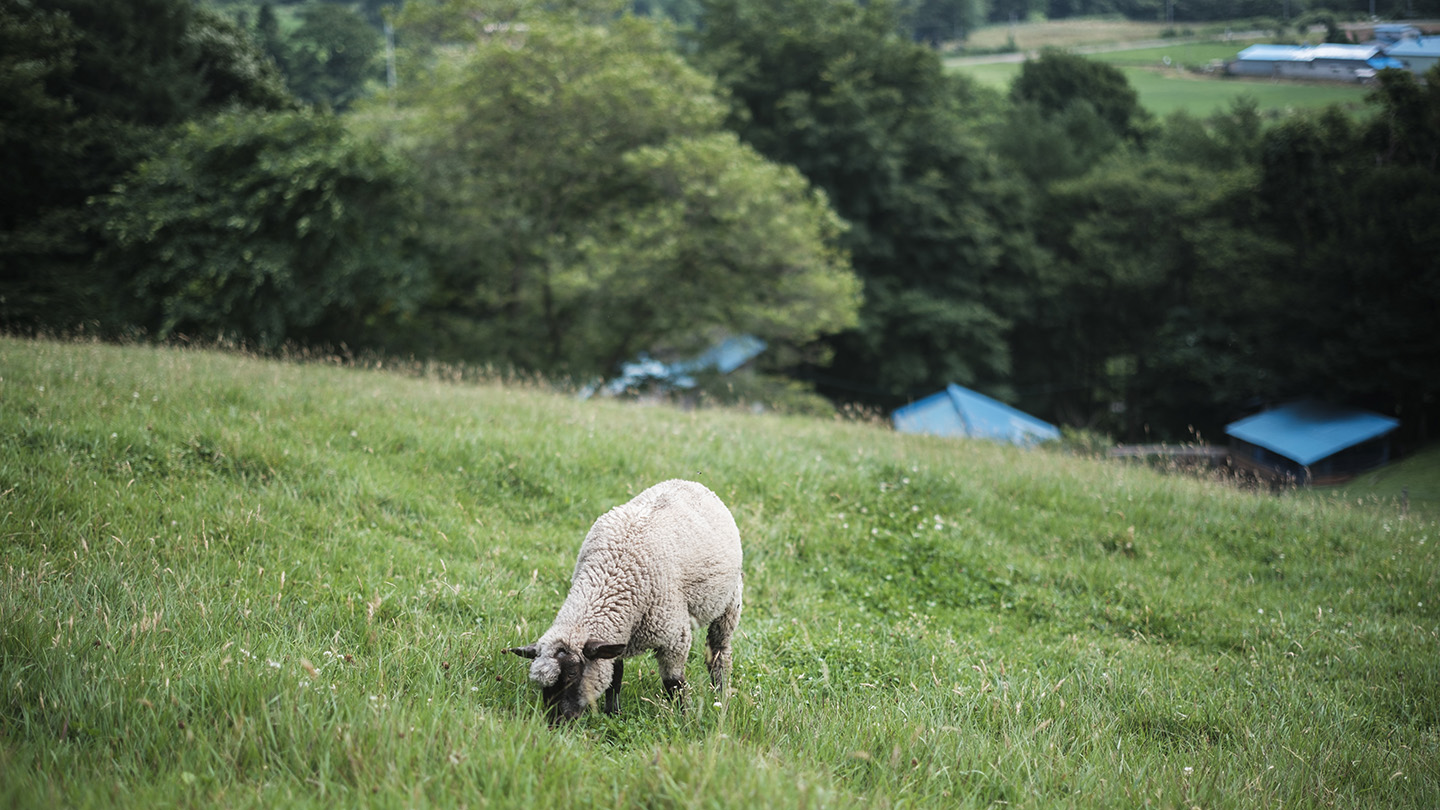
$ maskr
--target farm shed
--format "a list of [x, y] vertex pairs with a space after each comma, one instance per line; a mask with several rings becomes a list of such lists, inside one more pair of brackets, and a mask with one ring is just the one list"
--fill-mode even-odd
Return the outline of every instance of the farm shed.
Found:
[[1386, 55], [1400, 62], [1404, 68], [1417, 75], [1422, 75], [1440, 61], [1440, 36], [1431, 36], [1403, 40], [1385, 48]]
[[1236, 59], [1227, 65], [1227, 71], [1233, 75], [1340, 81], [1357, 81], [1372, 77], [1380, 69], [1402, 67], [1399, 61], [1384, 54], [1379, 44], [1358, 45], [1326, 44], [1315, 46], [1300, 46], [1257, 44], [1248, 47], [1238, 53]]
[[1383, 45], [1395, 44], [1404, 40], [1420, 37], [1422, 33], [1420, 29], [1413, 25], [1402, 23], [1392, 23], [1390, 24], [1378, 24], [1373, 27], [1372, 32], [1373, 39]]
[[892, 421], [897, 432], [924, 434], [948, 437], [977, 438], [1005, 442], [1027, 447], [1045, 441], [1060, 438], [1060, 432], [1056, 427], [996, 400], [952, 383], [944, 390], [896, 410], [892, 415]]
[[1271, 477], [1289, 478], [1301, 483], [1327, 483], [1342, 480], [1365, 470], [1387, 463], [1390, 459], [1389, 435], [1400, 425], [1398, 420], [1368, 411], [1306, 399], [1277, 407], [1229, 424], [1224, 430], [1230, 438], [1232, 464]]

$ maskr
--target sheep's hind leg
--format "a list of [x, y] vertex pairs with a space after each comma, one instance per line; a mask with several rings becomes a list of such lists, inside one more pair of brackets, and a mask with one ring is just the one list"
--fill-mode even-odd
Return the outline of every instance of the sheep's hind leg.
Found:
[[712, 685], [723, 698], [732, 666], [731, 636], [738, 625], [741, 609], [741, 600], [737, 593], [736, 598], [723, 614], [709, 625], [706, 642], [706, 661]]

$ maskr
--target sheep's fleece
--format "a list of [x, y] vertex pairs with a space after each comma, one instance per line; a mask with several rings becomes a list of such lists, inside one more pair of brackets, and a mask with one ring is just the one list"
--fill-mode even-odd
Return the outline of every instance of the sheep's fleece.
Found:
[[604, 691], [606, 713], [617, 713], [624, 658], [654, 650], [667, 694], [673, 696], [684, 687], [684, 667], [692, 639], [692, 623], [707, 629], [707, 664], [713, 685], [723, 694], [731, 666], [730, 640], [741, 612], [742, 552], [736, 521], [718, 497], [703, 485], [682, 479], [661, 482], [598, 518], [581, 545], [568, 595], [550, 628], [533, 645], [505, 650], [532, 660], [529, 678], [543, 689], [545, 704], [552, 720], [577, 718]]

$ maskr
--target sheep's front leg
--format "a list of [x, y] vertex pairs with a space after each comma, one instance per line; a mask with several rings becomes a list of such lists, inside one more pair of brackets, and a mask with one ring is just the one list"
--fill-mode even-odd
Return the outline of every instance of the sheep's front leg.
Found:
[[623, 659], [618, 657], [613, 660], [613, 673], [610, 685], [605, 692], [604, 703], [604, 714], [619, 714], [619, 706], [618, 697], [620, 692], [623, 674]]
[[691, 642], [691, 630], [687, 624], [678, 641], [672, 646], [657, 651], [656, 655], [661, 677], [667, 696], [673, 700], [678, 697], [685, 687], [685, 665]]

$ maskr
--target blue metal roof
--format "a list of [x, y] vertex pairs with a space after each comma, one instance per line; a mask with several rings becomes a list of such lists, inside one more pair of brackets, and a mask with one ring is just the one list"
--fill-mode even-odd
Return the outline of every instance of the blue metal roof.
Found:
[[1232, 423], [1224, 429], [1228, 435], [1259, 446], [1306, 466], [1351, 447], [1389, 433], [1400, 425], [1398, 420], [1368, 411], [1333, 405], [1313, 400], [1300, 400]]
[[1242, 60], [1277, 61], [1299, 61], [1301, 58], [1300, 53], [1304, 49], [1300, 46], [1290, 45], [1254, 44], [1239, 51], [1236, 58]]
[[1381, 51], [1380, 46], [1372, 44], [1366, 45], [1338, 44], [1327, 43], [1315, 46], [1278, 45], [1270, 44], [1257, 44], [1246, 47], [1237, 54], [1237, 59], [1249, 61], [1280, 61], [1309, 62], [1317, 59], [1367, 61]]
[[1416, 39], [1406, 39], [1384, 48], [1385, 53], [1393, 57], [1401, 56], [1406, 57], [1440, 57], [1440, 37], [1433, 36]]
[[896, 431], [951, 437], [980, 438], [1026, 446], [1061, 437], [1056, 427], [996, 400], [951, 383], [945, 390], [898, 409], [891, 415]]

